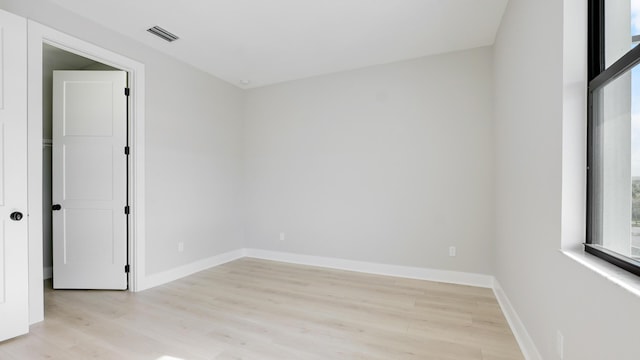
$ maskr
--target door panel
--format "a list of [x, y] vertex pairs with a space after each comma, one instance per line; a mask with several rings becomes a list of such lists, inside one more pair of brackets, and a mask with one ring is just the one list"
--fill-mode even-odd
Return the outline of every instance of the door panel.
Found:
[[[25, 19], [0, 10], [0, 341], [23, 334], [28, 332], [28, 244], [27, 231], [28, 227], [27, 208], [27, 118], [26, 23]], [[12, 220], [11, 214], [22, 213], [24, 218]]]
[[61, 210], [53, 211], [53, 285], [57, 289], [127, 289], [127, 275], [124, 268], [127, 263], [126, 218], [124, 211], [126, 203], [126, 159], [124, 151], [126, 144], [126, 73], [121, 71], [54, 71], [53, 92], [53, 125], [52, 176], [53, 204], [61, 204]]
[[[64, 123], [64, 136], [112, 136], [113, 132], [113, 108], [112, 95], [113, 87], [111, 82], [89, 82], [81, 81], [75, 82], [67, 81], [64, 88], [66, 102], [64, 111], [65, 115], [63, 119]], [[88, 97], [100, 99], [102, 101], [73, 101], [73, 99], [81, 99]]]
[[[63, 215], [65, 230], [64, 263], [67, 264], [89, 265], [93, 262], [104, 264], [109, 264], [114, 262], [113, 215], [113, 211], [108, 209], [85, 209], [64, 209]], [[85, 227], [91, 229], [93, 233], [90, 237], [85, 236]], [[82, 227], [77, 225], [82, 223]]]
[[[105, 201], [111, 201], [113, 197], [113, 157], [114, 149], [111, 144], [72, 144], [63, 144], [63, 162], [64, 178], [63, 185], [64, 187], [63, 200], [79, 200], [90, 201], [94, 200]], [[117, 157], [122, 157], [123, 153], [121, 148]]]

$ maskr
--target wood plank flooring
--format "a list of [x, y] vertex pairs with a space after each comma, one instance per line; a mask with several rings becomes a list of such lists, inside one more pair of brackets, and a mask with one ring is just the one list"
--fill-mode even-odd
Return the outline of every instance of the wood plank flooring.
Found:
[[349, 359], [386, 360], [422, 359], [455, 360], [491, 360], [524, 359], [490, 289], [365, 274], [244, 258], [144, 292], [45, 290], [45, 321], [32, 326], [30, 334], [0, 344], [0, 360], [44, 359], [133, 359], [152, 360], [201, 359], [310, 360]]

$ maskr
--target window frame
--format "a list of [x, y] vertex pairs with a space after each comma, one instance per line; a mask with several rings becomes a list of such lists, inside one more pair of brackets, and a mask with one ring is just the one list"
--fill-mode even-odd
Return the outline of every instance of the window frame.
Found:
[[587, 129], [587, 193], [586, 234], [585, 251], [608, 262], [636, 275], [640, 276], [640, 261], [638, 261], [593, 243], [593, 234], [597, 231], [593, 222], [594, 206], [595, 177], [600, 175], [594, 173], [592, 164], [594, 159], [594, 144], [597, 143], [594, 128], [595, 115], [594, 108], [594, 92], [602, 88], [640, 63], [640, 45], [633, 48], [606, 69], [605, 64], [605, 0], [589, 0], [588, 5], [588, 62]]

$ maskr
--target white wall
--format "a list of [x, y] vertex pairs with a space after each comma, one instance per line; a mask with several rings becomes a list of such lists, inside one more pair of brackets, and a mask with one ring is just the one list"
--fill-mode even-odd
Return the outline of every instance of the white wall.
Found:
[[[492, 101], [492, 55], [490, 47], [469, 50], [295, 81], [248, 91], [245, 106], [245, 139], [246, 242], [248, 247], [390, 264], [490, 274], [493, 228]], [[448, 257], [448, 246], [457, 246], [458, 257]], [[285, 241], [279, 241], [279, 232], [285, 232]]]
[[[194, 69], [179, 64], [172, 59], [162, 57], [146, 63], [147, 99], [146, 127], [147, 131], [146, 173], [147, 181], [147, 272], [153, 273], [240, 248], [243, 242], [240, 213], [241, 199], [241, 149], [240, 144], [242, 91]], [[177, 253], [178, 240], [184, 241], [184, 253]]]
[[[150, 275], [204, 258], [241, 247], [242, 240], [239, 193], [241, 180], [241, 150], [240, 146], [242, 91], [231, 85], [69, 12], [45, 0], [1, 0], [0, 8], [31, 19], [145, 64], [146, 84], [146, 180], [145, 186], [147, 203], [146, 234], [146, 274]], [[177, 253], [177, 241], [185, 241], [184, 253]]]
[[494, 48], [495, 89], [496, 239], [496, 276], [536, 344], [542, 358], [548, 360], [559, 359], [556, 347], [557, 330], [564, 334], [564, 360], [640, 359], [640, 348], [637, 341], [637, 325], [640, 321], [640, 298], [560, 252], [561, 245], [565, 250], [576, 250], [584, 240], [585, 146], [586, 2], [581, 0], [510, 0]]

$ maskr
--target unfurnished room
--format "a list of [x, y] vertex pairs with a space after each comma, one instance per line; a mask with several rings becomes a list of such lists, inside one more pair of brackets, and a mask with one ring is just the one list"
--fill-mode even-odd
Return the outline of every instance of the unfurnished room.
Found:
[[640, 46], [640, 0], [189, 0], [0, 0], [0, 359], [281, 360], [639, 360], [640, 315]]

